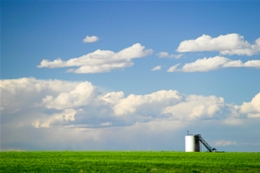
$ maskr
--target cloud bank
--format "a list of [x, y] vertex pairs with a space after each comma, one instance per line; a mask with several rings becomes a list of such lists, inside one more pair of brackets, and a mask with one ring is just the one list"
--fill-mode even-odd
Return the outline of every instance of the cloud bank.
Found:
[[66, 71], [78, 74], [79, 73], [97, 73], [110, 72], [111, 70], [118, 69], [122, 69], [126, 67], [129, 67], [133, 65], [132, 59], [145, 57], [146, 56], [152, 54], [153, 51], [151, 49], [147, 49], [139, 43], [137, 43], [116, 53], [112, 51], [108, 50], [95, 50], [97, 51], [82, 56], [77, 58], [73, 58], [66, 61], [65, 61], [61, 59], [57, 59], [53, 61], [50, 61], [45, 59], [41, 61], [40, 65], [36, 66], [39, 68], [54, 68], [75, 67], [79, 67], [75, 69], [73, 68]]
[[[212, 128], [223, 129], [222, 135], [220, 140], [228, 141], [228, 137], [223, 139], [226, 130], [231, 128], [235, 131], [244, 127], [260, 127], [255, 119], [260, 119], [260, 93], [256, 94], [250, 102], [245, 102], [241, 105], [236, 105], [225, 103], [224, 98], [215, 96], [191, 95], [182, 94], [175, 90], [161, 90], [145, 95], [139, 95], [131, 94], [126, 97], [122, 91], [117, 91], [104, 93], [97, 87], [87, 81], [72, 82], [59, 80], [40, 80], [32, 78], [20, 78], [22, 79], [1, 80], [1, 119], [2, 137], [1, 144], [4, 149], [16, 148], [23, 149], [66, 149], [105, 149], [132, 149], [152, 149], [160, 141], [169, 140], [169, 135], [175, 135], [175, 138], [182, 139], [183, 135], [179, 131], [185, 131], [189, 128], [199, 130], [197, 124], [203, 124], [200, 130], [207, 131]], [[219, 142], [218, 145], [223, 146], [230, 145], [236, 142]], [[173, 145], [159, 144], [169, 149]], [[117, 145], [120, 148], [112, 148]]]
[[166, 71], [168, 72], [205, 72], [219, 69], [224, 68], [242, 68], [240, 67], [260, 68], [260, 60], [251, 60], [247, 61], [244, 63], [240, 60], [232, 60], [228, 58], [220, 56], [214, 56], [216, 57], [205, 58], [196, 60], [196, 61], [191, 63], [187, 63], [180, 68], [177, 67], [181, 64], [177, 64], [171, 67]]
[[255, 44], [251, 44], [246, 41], [243, 36], [239, 35], [240, 34], [232, 33], [234, 34], [221, 35], [215, 38], [213, 38], [210, 36], [205, 34], [201, 36], [194, 40], [186, 40], [181, 42], [176, 51], [179, 52], [193, 52], [212, 51], [216, 51], [223, 55], [244, 55], [251, 56], [260, 53], [260, 38], [255, 39]]
[[113, 126], [129, 124], [133, 124], [137, 122], [148, 121], [159, 119], [170, 119], [187, 120], [198, 119], [219, 118], [224, 119], [230, 116], [240, 114], [245, 114], [249, 118], [260, 118], [260, 93], [255, 96], [251, 102], [246, 102], [242, 105], [235, 108], [224, 102], [224, 98], [213, 96], [189, 95], [184, 95], [175, 90], [162, 90], [146, 95], [138, 95], [132, 94], [126, 97], [122, 91], [105, 93], [100, 92], [99, 89], [89, 82], [74, 82], [55, 80], [39, 80], [32, 78], [20, 78], [22, 79], [4, 80], [1, 81], [1, 86], [2, 102], [1, 107], [3, 114], [12, 114], [25, 111], [37, 111], [38, 116], [33, 116], [26, 120], [31, 124], [37, 122], [37, 127], [41, 127], [40, 122], [45, 123], [44, 127], [54, 126], [61, 126], [70, 124], [71, 126], [84, 125], [92, 127], [106, 125]]

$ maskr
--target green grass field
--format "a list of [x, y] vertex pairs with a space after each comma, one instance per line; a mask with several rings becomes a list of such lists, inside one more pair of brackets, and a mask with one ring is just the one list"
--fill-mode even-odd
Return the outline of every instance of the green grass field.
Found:
[[109, 152], [102, 151], [98, 152], [93, 151], [79, 152], [66, 151], [56, 152], [0, 152], [0, 172], [8, 173], [9, 172], [67, 172], [102, 172], [106, 173], [111, 172], [121, 172], [119, 173], [128, 172], [191, 172], [195, 173], [202, 172], [211, 172], [215, 173], [220, 172], [242, 172], [240, 173], [260, 172], [260, 153], [210, 153], [204, 152], [196, 153], [174, 152], [153, 152], [155, 151], [136, 152], [132, 151], [128, 152], [121, 151]]

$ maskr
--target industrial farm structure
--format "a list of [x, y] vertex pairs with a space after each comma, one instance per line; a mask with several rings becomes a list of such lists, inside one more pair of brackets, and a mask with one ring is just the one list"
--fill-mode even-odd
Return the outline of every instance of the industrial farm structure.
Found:
[[188, 152], [200, 152], [200, 143], [202, 143], [209, 152], [215, 152], [216, 150], [216, 149], [211, 147], [202, 137], [200, 134], [197, 134], [193, 135], [188, 133], [187, 137], [186, 135], [185, 138], [185, 151]]

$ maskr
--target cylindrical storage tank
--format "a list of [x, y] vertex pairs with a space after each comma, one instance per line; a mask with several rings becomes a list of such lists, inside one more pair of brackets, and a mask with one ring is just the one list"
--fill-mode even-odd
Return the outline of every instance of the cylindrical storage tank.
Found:
[[185, 136], [185, 151], [188, 152], [199, 152], [200, 150], [200, 146], [199, 142], [198, 137], [197, 135], [187, 135], [189, 136]]

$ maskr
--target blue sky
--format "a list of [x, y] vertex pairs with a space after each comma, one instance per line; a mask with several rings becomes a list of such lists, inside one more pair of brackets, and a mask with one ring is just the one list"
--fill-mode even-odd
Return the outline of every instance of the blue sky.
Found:
[[[260, 85], [260, 5], [259, 1], [234, 1], [224, 2], [219, 1], [149, 2], [88, 2], [80, 1], [74, 2], [46, 1], [15, 1], [11, 2], [1, 1], [1, 8], [1, 148], [5, 150], [10, 149], [71, 149], [75, 150], [90, 149], [177, 150], [184, 150], [183, 139], [188, 128], [194, 133], [201, 133], [213, 145], [223, 150], [234, 151], [259, 151]], [[33, 129], [32, 135], [26, 134]], [[175, 140], [180, 141], [177, 145]]]

